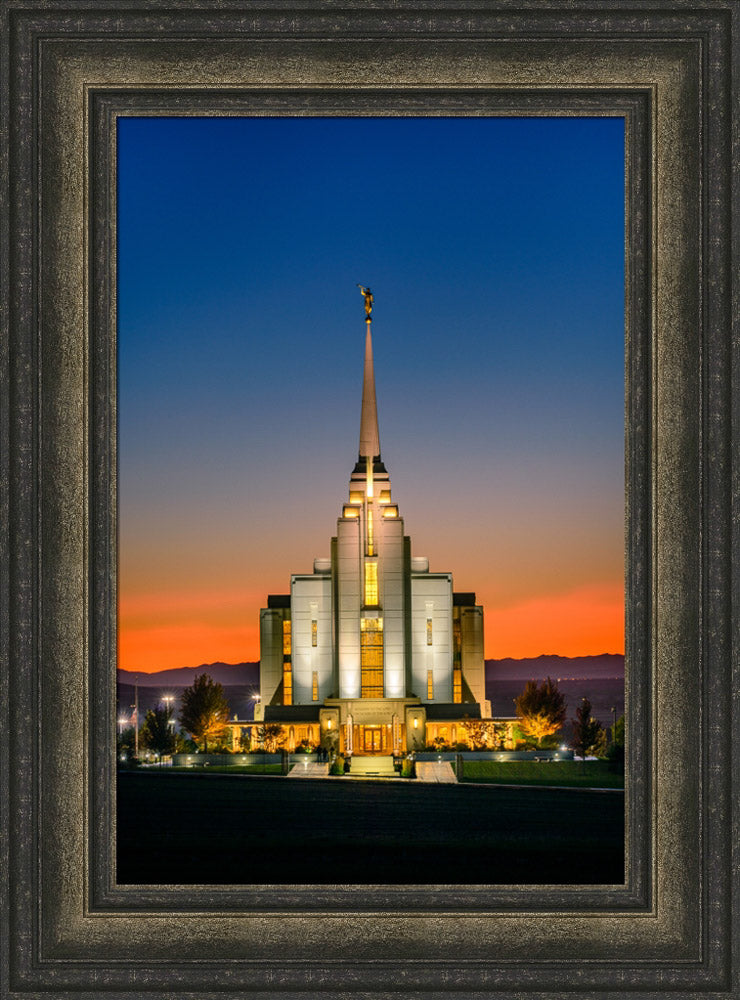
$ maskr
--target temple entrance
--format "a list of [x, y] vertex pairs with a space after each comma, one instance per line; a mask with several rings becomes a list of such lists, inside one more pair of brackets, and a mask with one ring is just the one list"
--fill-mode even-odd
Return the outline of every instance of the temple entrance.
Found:
[[363, 727], [363, 752], [369, 754], [382, 752], [383, 746], [383, 727], [379, 725], [370, 726], [366, 725]]

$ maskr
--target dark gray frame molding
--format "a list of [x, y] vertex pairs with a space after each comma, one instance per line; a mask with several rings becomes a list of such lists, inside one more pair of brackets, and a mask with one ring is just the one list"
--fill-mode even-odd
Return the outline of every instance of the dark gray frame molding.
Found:
[[[4, 816], [0, 992], [2, 998], [175, 995], [179, 997], [500, 996], [727, 997], [740, 991], [737, 913], [737, 724], [737, 592], [731, 584], [737, 560], [737, 304], [737, 178], [731, 170], [738, 143], [738, 6], [731, 1], [528, 0], [285, 2], [281, 0], [7, 0], [2, 15], [4, 218], [0, 254], [3, 328], [0, 492], [3, 685], [0, 787]], [[115, 121], [122, 114], [227, 114], [618, 114], [627, 124], [627, 537], [629, 758], [627, 872], [624, 886], [117, 887], [113, 863], [115, 582]]]

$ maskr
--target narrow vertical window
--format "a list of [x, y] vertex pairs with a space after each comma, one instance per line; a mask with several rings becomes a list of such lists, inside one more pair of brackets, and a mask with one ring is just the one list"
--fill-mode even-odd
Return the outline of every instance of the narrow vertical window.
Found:
[[313, 619], [311, 622], [311, 645], [316, 648], [317, 645], [317, 620]]
[[433, 700], [434, 696], [433, 670], [427, 670], [427, 700]]
[[374, 555], [374, 546], [373, 523], [373, 513], [372, 508], [368, 507], [367, 512], [367, 554], [371, 556]]
[[292, 674], [291, 651], [291, 621], [288, 619], [282, 621], [283, 639], [283, 705], [292, 705], [293, 701], [292, 696]]
[[458, 667], [453, 667], [453, 702], [457, 704], [462, 703], [462, 670]]
[[453, 609], [453, 703], [462, 703], [462, 635], [460, 613], [460, 609], [457, 607]]
[[426, 618], [426, 644], [431, 646], [433, 642], [432, 633], [432, 618]]
[[365, 606], [378, 606], [378, 587], [377, 562], [365, 562]]
[[319, 696], [318, 689], [318, 674], [315, 670], [312, 674], [312, 701], [318, 701]]

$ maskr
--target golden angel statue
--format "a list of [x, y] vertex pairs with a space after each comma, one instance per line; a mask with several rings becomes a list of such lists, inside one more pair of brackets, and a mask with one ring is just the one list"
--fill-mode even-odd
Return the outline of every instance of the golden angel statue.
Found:
[[364, 287], [358, 283], [361, 292], [364, 297], [365, 303], [365, 307], [366, 319], [370, 320], [373, 304], [373, 296], [369, 287]]

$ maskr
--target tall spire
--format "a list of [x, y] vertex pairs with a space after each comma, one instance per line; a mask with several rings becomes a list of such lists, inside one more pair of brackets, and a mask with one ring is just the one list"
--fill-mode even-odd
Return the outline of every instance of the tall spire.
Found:
[[372, 348], [371, 325], [372, 295], [369, 288], [360, 287], [361, 291], [365, 298], [366, 320], [366, 336], [361, 421], [359, 448], [359, 457], [372, 459], [380, 456], [380, 450]]

